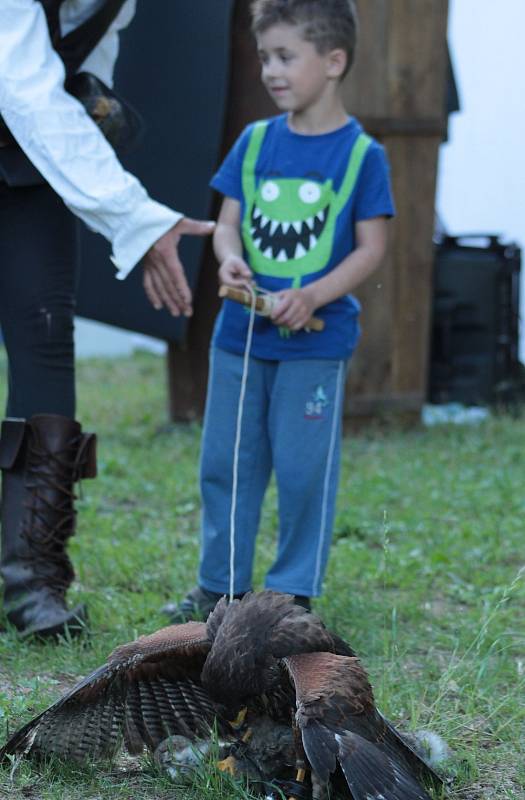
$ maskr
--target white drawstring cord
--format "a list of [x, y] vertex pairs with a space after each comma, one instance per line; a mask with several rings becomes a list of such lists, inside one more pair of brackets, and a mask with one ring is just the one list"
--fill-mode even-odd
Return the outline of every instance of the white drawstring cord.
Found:
[[236, 435], [234, 448], [232, 494], [230, 520], [230, 552], [229, 581], [229, 601], [232, 602], [234, 595], [235, 543], [235, 521], [237, 502], [238, 480], [238, 472], [242, 422], [249, 366], [249, 360], [252, 341], [255, 316], [256, 293], [253, 287], [249, 283], [247, 287], [251, 296], [250, 315], [245, 348], [237, 417]]

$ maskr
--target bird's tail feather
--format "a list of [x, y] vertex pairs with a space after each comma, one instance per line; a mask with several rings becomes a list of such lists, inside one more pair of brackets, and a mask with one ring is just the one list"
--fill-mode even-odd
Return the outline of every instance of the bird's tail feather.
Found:
[[345, 734], [339, 738], [340, 749], [338, 759], [354, 800], [413, 800], [430, 800], [429, 796], [423, 787], [403, 766], [398, 759], [392, 759], [374, 743], [370, 742], [355, 734]]
[[333, 733], [324, 726], [316, 722], [312, 721], [302, 730], [302, 739], [304, 748], [309, 762], [313, 771], [322, 783], [327, 783], [330, 778], [330, 774], [336, 771], [338, 746]]
[[327, 783], [339, 764], [352, 794], [353, 800], [430, 800], [429, 795], [398, 757], [394, 757], [379, 744], [372, 742], [354, 733], [335, 734], [320, 723], [310, 722], [303, 731], [303, 742], [307, 756], [313, 771], [322, 783]]
[[406, 737], [397, 730], [394, 725], [381, 715], [383, 721], [386, 727], [383, 746], [385, 751], [402, 757], [410, 768], [423, 780], [432, 783], [438, 790], [443, 784], [443, 779], [434, 769], [429, 760], [423, 753], [421, 748], [410, 737]]

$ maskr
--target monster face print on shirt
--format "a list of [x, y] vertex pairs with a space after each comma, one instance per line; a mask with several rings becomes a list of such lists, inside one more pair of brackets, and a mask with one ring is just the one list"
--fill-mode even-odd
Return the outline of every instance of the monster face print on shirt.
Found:
[[245, 200], [245, 211], [242, 226], [243, 241], [249, 257], [249, 263], [254, 272], [270, 276], [291, 279], [292, 286], [299, 287], [304, 276], [321, 271], [328, 263], [332, 252], [337, 217], [345, 206], [354, 188], [361, 164], [370, 142], [370, 137], [360, 133], [352, 150], [345, 177], [338, 193], [334, 191], [332, 179], [320, 180], [312, 176], [301, 178], [287, 178], [272, 176], [265, 178], [256, 186], [255, 167], [268, 123], [262, 122], [254, 126], [243, 164], [243, 189]]

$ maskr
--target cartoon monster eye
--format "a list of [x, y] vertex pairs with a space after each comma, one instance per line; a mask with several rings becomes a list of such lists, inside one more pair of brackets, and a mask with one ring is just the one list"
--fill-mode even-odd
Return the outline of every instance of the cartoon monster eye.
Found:
[[263, 185], [261, 189], [261, 194], [263, 199], [267, 202], [272, 202], [276, 200], [280, 195], [280, 191], [279, 187], [276, 182], [270, 181], [266, 181]]
[[316, 202], [320, 199], [321, 195], [321, 190], [319, 186], [315, 183], [311, 181], [307, 181], [300, 186], [299, 191], [299, 196], [301, 200], [305, 203], [312, 204]]

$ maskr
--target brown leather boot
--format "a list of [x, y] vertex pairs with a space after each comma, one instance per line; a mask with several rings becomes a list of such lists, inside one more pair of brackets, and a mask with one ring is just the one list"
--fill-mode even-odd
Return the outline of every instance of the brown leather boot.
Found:
[[67, 540], [75, 533], [75, 517], [73, 484], [82, 478], [91, 478], [96, 476], [96, 434], [82, 434], [80, 423], [62, 416], [42, 414], [28, 420], [9, 418], [3, 421], [0, 442], [0, 468], [2, 472], [2, 531], [0, 571], [4, 581], [4, 605], [8, 620], [24, 635], [55, 636], [66, 632], [79, 633], [85, 626], [87, 611], [83, 604], [70, 610], [66, 604], [65, 595], [76, 574], [66, 551]]

